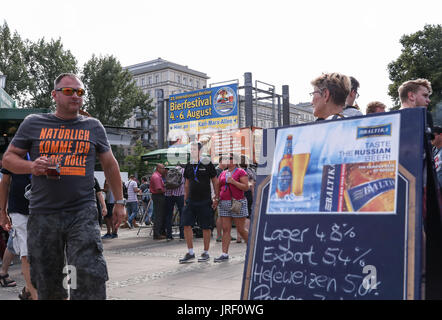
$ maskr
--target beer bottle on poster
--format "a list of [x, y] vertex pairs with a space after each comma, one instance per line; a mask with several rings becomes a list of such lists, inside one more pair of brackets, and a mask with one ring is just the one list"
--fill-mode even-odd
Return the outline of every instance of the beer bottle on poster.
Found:
[[283, 156], [279, 164], [278, 170], [278, 174], [276, 192], [278, 198], [284, 198], [285, 195], [289, 195], [291, 193], [292, 181], [292, 139], [292, 135], [288, 135], [285, 146]]

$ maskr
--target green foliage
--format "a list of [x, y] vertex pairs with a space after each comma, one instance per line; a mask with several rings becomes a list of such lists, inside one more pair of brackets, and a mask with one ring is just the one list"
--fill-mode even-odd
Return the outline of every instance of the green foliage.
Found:
[[399, 40], [403, 47], [402, 52], [398, 59], [392, 62], [388, 65], [389, 77], [392, 82], [389, 87], [389, 94], [394, 100], [396, 109], [400, 107], [400, 102], [398, 94], [398, 89], [401, 84], [406, 81], [419, 78], [423, 78], [427, 79], [431, 82], [433, 91], [431, 98], [430, 110], [434, 108], [438, 103], [442, 102], [442, 25], [426, 25], [423, 30], [417, 32], [409, 35], [405, 35]]
[[87, 90], [85, 101], [85, 110], [98, 119], [105, 125], [122, 126], [125, 120], [127, 120], [138, 107], [142, 113], [147, 113], [151, 108], [151, 100], [148, 95], [143, 93], [136, 85], [131, 74], [126, 70], [124, 70], [118, 60], [112, 56], [100, 57], [98, 58], [94, 55], [84, 66], [82, 79]]
[[111, 145], [111, 148], [114, 156], [119, 164], [121, 171], [121, 167], [124, 162], [125, 157], [124, 152], [124, 148], [118, 145]]
[[149, 151], [142, 145], [142, 141], [138, 140], [133, 150], [134, 155], [129, 155], [125, 157], [123, 165], [120, 162], [120, 171], [127, 171], [129, 175], [133, 174], [139, 178], [148, 174], [148, 167], [140, 157]]
[[77, 73], [78, 69], [76, 60], [69, 50], [64, 50], [61, 40], [46, 42], [44, 38], [34, 42], [27, 40], [22, 40], [19, 34], [16, 31], [12, 36], [6, 21], [0, 28], [0, 69], [7, 77], [5, 90], [11, 97], [17, 101], [19, 107], [38, 108], [48, 108], [55, 109], [51, 95], [53, 88], [53, 82], [58, 75], [65, 72]]
[[43, 37], [35, 43], [29, 42], [27, 53], [27, 60], [28, 72], [33, 80], [29, 92], [32, 97], [31, 101], [28, 103], [28, 107], [39, 108], [50, 108], [55, 111], [55, 106], [51, 94], [54, 87], [53, 81], [62, 73], [72, 73], [76, 74], [78, 71], [76, 59], [69, 50], [64, 50], [61, 38], [55, 41], [52, 39], [47, 43]]
[[25, 95], [24, 93], [30, 85], [31, 81], [25, 64], [26, 46], [20, 35], [16, 32], [12, 35], [6, 22], [4, 22], [3, 26], [0, 26], [0, 71], [7, 76], [5, 90], [20, 106], [25, 99]]

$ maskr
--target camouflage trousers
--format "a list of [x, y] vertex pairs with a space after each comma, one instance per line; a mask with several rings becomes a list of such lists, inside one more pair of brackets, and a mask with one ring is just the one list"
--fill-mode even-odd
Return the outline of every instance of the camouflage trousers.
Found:
[[108, 279], [107, 267], [102, 253], [103, 249], [100, 231], [96, 217], [97, 207], [90, 207], [77, 211], [64, 211], [54, 214], [31, 214], [28, 221], [28, 256], [31, 274], [31, 280], [38, 292], [39, 299], [47, 300], [68, 298], [68, 288], [71, 300], [106, 300], [106, 288], [105, 283]]

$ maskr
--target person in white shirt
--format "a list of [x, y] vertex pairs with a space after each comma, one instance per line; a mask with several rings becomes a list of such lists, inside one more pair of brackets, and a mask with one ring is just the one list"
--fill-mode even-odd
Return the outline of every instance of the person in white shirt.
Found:
[[135, 180], [135, 176], [131, 174], [129, 181], [126, 182], [126, 186], [128, 190], [128, 198], [126, 202], [126, 206], [128, 213], [128, 224], [130, 228], [137, 227], [138, 227], [135, 220], [136, 217], [138, 212], [138, 200], [137, 195], [139, 191], [137, 182]]
[[351, 88], [350, 92], [346, 99], [345, 106], [343, 111], [343, 115], [347, 117], [360, 116], [364, 114], [359, 110], [359, 109], [357, 105], [355, 105], [355, 101], [359, 96], [358, 90], [360, 85], [359, 83], [354, 77], [350, 76]]

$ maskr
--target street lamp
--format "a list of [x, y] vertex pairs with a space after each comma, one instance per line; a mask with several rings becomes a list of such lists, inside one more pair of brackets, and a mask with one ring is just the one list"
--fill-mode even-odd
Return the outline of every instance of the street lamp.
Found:
[[4, 75], [1, 71], [0, 74], [0, 86], [3, 90], [5, 87], [6, 81], [6, 77], [8, 76]]

